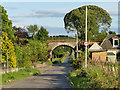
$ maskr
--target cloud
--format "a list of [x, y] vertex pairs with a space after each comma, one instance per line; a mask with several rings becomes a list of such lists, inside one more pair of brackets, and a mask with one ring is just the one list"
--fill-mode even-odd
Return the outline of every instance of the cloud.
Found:
[[10, 9], [19, 9], [19, 7], [15, 6], [8, 6], [5, 8]]
[[24, 20], [19, 18], [13, 17], [11, 15], [10, 20], [12, 20], [12, 22], [20, 22]]
[[23, 14], [17, 17], [35, 17], [39, 18], [44, 17], [64, 17], [65, 13], [66, 12], [58, 11], [49, 11], [37, 10], [39, 11], [35, 10], [32, 10], [32, 13], [27, 14]]

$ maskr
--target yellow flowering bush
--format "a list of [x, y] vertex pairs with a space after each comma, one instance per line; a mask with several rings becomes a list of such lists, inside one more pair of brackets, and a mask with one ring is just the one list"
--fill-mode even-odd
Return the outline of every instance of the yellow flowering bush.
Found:
[[7, 62], [7, 49], [8, 51], [8, 59], [9, 67], [14, 67], [15, 69], [16, 65], [16, 60], [15, 49], [13, 44], [9, 38], [8, 39], [8, 34], [4, 32], [2, 32], [2, 38], [1, 36], [2, 44], [2, 61], [0, 62], [4, 63], [2, 62]]

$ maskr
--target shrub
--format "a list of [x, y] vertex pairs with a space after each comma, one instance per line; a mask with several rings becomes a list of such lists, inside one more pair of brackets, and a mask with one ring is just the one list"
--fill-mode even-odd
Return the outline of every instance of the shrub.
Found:
[[[118, 71], [117, 67], [118, 69], [118, 64], [115, 64], [108, 62], [103, 63], [99, 62], [95, 62], [93, 63], [88, 63], [88, 67], [87, 68], [83, 67], [79, 69], [74, 70], [71, 72], [70, 73], [69, 77], [71, 81], [75, 87], [80, 88], [84, 88], [85, 85], [82, 84], [83, 82], [87, 85], [90, 85], [86, 87], [95, 88], [117, 88], [118, 86]], [[83, 80], [84, 81], [79, 83], [78, 81], [74, 81], [78, 79], [78, 80], [80, 79], [82, 80], [84, 77], [86, 80]], [[71, 78], [75, 78], [75, 80], [73, 79]], [[81, 86], [83, 85], [83, 87]]]
[[53, 64], [52, 61], [48, 60], [47, 59], [47, 63], [48, 65], [52, 65]]
[[[7, 62], [7, 55], [8, 55], [8, 63], [9, 63], [9, 67], [14, 67], [15, 68], [16, 67], [16, 55], [15, 55], [15, 49], [13, 44], [12, 41], [8, 38], [8, 34], [4, 32], [2, 32], [2, 37], [1, 37], [2, 42], [1, 43], [0, 46], [2, 47], [2, 61], [1, 61], [3, 63], [4, 61], [5, 63]], [[8, 54], [7, 53], [8, 52]], [[1, 45], [2, 45], [2, 46]]]
[[31, 73], [32, 72], [34, 76], [42, 74], [40, 72], [40, 70], [36, 69], [35, 69], [31, 69]]
[[76, 69], [82, 68], [82, 65], [80, 60], [74, 60], [73, 63], [73, 68]]

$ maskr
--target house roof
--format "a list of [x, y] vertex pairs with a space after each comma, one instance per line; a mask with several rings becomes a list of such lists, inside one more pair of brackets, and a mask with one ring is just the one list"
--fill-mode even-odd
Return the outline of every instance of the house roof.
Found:
[[109, 49], [113, 49], [113, 40], [111, 39], [115, 38], [119, 38], [120, 36], [120, 35], [110, 34], [108, 35], [107, 35], [105, 39], [103, 41], [100, 46], [104, 49], [108, 50]]
[[95, 42], [88, 50], [91, 51], [103, 51], [103, 48], [100, 46]]
[[116, 55], [112, 52], [107, 52], [107, 55]]

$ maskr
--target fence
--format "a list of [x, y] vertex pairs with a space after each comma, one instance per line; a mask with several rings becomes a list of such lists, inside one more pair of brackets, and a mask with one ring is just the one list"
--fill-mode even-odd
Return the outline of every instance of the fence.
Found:
[[14, 68], [2, 69], [1, 67], [0, 71], [0, 74], [3, 74], [16, 71], [16, 72], [21, 69], [24, 69], [24, 67], [22, 68]]

